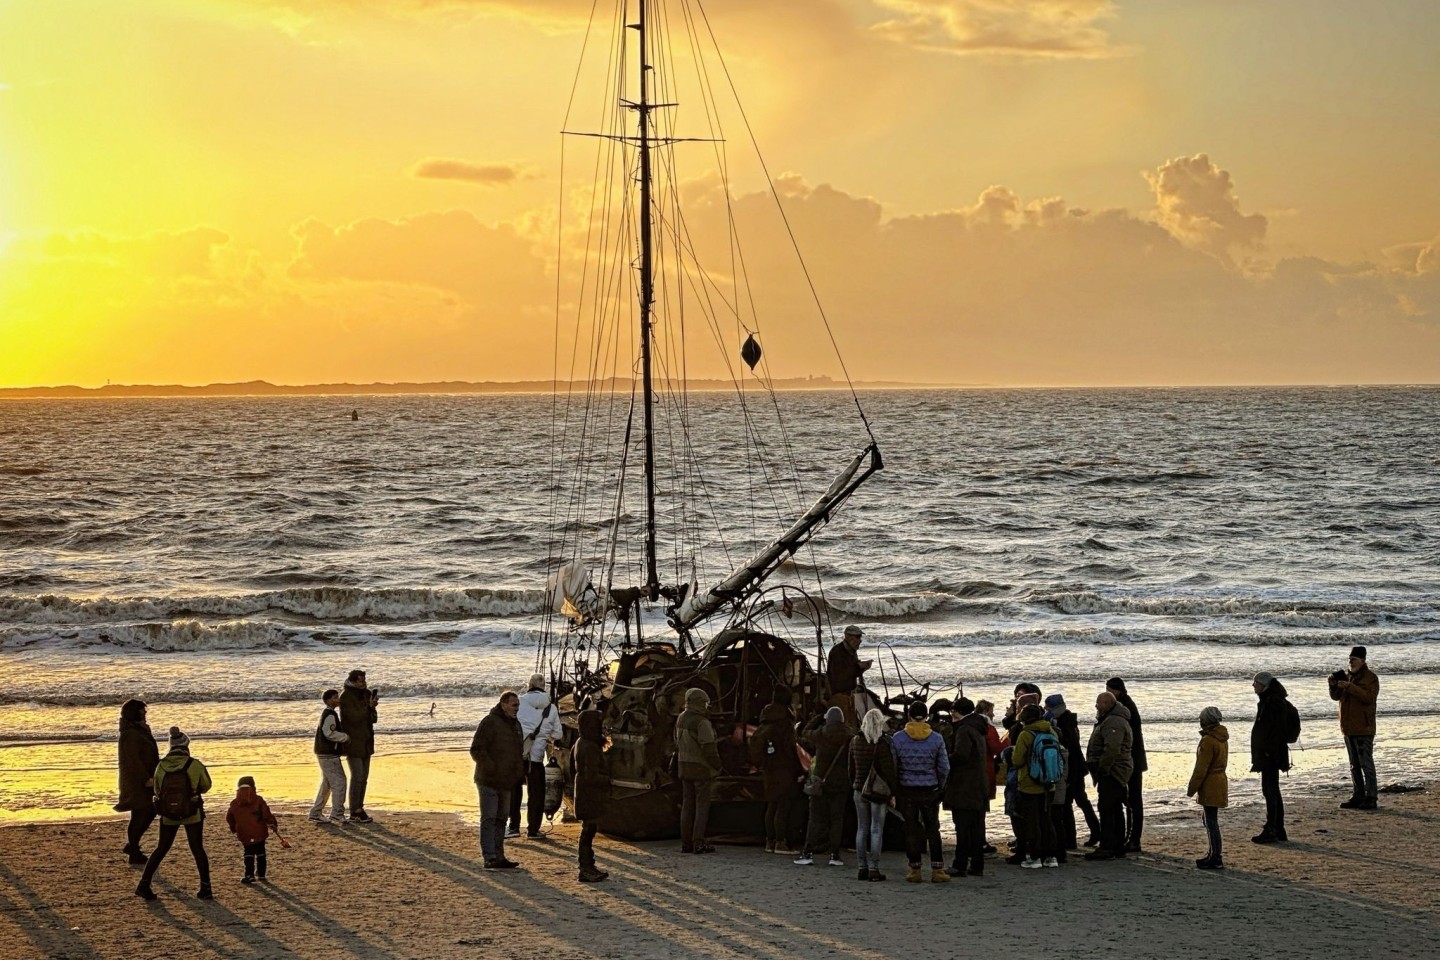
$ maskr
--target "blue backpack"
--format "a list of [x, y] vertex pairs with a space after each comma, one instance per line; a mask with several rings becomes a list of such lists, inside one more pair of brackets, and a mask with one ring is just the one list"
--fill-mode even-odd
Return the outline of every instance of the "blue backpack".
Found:
[[1048, 788], [1053, 787], [1060, 783], [1064, 774], [1064, 749], [1057, 737], [1051, 732], [1034, 732], [1029, 758], [1028, 769], [1029, 777], [1034, 781]]

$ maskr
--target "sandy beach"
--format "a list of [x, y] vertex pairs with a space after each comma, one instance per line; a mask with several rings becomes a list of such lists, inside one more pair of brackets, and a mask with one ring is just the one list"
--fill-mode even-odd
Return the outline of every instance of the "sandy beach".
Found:
[[1340, 792], [1290, 799], [1288, 844], [1262, 848], [1249, 842], [1257, 812], [1241, 808], [1222, 817], [1228, 870], [1202, 874], [1191, 861], [1204, 850], [1199, 816], [1168, 814], [1147, 823], [1146, 852], [1124, 863], [1087, 863], [1074, 859], [1059, 870], [1030, 872], [991, 861], [986, 876], [918, 886], [903, 883], [903, 854], [886, 853], [887, 883], [858, 884], [852, 868], [800, 867], [753, 847], [724, 846], [712, 857], [681, 856], [676, 843], [633, 844], [600, 838], [597, 855], [613, 878], [597, 886], [577, 883], [574, 850], [578, 824], [558, 824], [546, 840], [512, 842], [509, 853], [524, 869], [491, 873], [480, 869], [473, 815], [378, 811], [375, 824], [340, 829], [310, 825], [296, 808], [280, 811], [292, 848], [272, 852], [270, 883], [241, 886], [239, 850], [218, 817], [206, 828], [217, 899], [195, 900], [194, 867], [182, 845], [167, 859], [156, 884], [159, 900], [147, 905], [130, 895], [138, 874], [118, 855], [124, 832], [116, 819], [0, 828], [0, 956], [65, 958], [350, 956], [355, 958], [564, 957], [950, 957], [1023, 948], [1071, 957], [1256, 958], [1277, 956], [1327, 958], [1418, 957], [1440, 955], [1440, 914], [1431, 885], [1440, 872], [1440, 793], [1433, 784], [1423, 792], [1385, 796], [1374, 814], [1339, 811]]

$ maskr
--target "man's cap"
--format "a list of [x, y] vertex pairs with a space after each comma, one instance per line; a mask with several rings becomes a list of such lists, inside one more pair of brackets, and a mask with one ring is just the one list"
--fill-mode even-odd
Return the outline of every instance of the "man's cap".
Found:
[[845, 627], [844, 632], [844, 637], [863, 637], [863, 630], [857, 625], [852, 624]]

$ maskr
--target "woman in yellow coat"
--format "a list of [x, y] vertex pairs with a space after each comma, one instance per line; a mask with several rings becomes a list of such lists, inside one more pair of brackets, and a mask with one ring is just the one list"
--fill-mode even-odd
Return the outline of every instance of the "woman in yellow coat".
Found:
[[1222, 718], [1220, 710], [1212, 705], [1203, 709], [1200, 714], [1201, 736], [1197, 750], [1195, 766], [1187, 788], [1187, 796], [1194, 796], [1202, 807], [1209, 846], [1207, 856], [1196, 861], [1199, 869], [1223, 869], [1221, 836], [1218, 819], [1219, 809], [1228, 805], [1228, 779], [1226, 771], [1228, 760], [1228, 730], [1221, 722]]

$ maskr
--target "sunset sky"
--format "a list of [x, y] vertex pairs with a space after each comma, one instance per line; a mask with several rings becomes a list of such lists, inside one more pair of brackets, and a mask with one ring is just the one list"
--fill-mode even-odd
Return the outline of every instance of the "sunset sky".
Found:
[[[705, 7], [855, 378], [1007, 384], [1440, 382], [1440, 16], [1431, 0], [712, 0]], [[551, 376], [557, 264], [573, 261], [573, 232], [556, 245], [557, 211], [579, 209], [584, 182], [560, 175], [560, 131], [592, 0], [0, 0], [0, 385], [533, 379]], [[759, 293], [769, 295], [767, 355], [777, 375], [836, 374], [830, 357], [781, 332], [806, 299], [767, 267], [787, 258], [759, 173], [734, 166], [731, 190]], [[724, 246], [724, 201], [710, 148], [680, 151], [699, 241]], [[570, 126], [584, 129], [601, 97], [585, 92]], [[693, 99], [676, 121], [707, 137]], [[739, 158], [749, 141], [732, 122], [728, 149]]]

